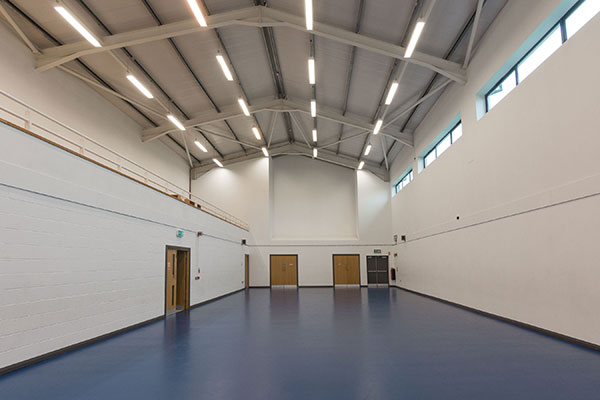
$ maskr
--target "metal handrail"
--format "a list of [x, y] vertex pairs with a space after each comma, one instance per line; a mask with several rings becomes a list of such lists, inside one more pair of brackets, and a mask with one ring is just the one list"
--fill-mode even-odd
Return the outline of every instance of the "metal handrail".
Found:
[[[77, 130], [33, 107], [0, 89], [0, 95], [25, 108], [22, 114], [17, 111], [9, 109], [0, 104], [0, 110], [22, 122], [25, 129], [41, 136], [57, 144], [48, 135], [55, 137], [68, 144], [67, 148], [80, 154], [137, 181], [142, 181], [144, 184], [196, 207], [205, 212], [245, 230], [249, 231], [249, 225], [238, 218], [175, 184], [95, 140]], [[32, 121], [32, 114], [38, 115], [77, 136], [80, 141], [73, 140], [40, 123]], [[92, 149], [93, 145], [101, 149], [108, 154], [101, 154], [96, 150]], [[116, 160], [109, 158], [109, 154], [116, 157]]]

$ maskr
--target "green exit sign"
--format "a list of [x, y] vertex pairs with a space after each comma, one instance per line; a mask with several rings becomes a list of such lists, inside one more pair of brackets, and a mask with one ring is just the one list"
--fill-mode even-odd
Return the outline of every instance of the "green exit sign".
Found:
[[382, 252], [382, 250], [380, 249], [374, 249], [374, 254], [381, 254]]
[[182, 238], [184, 234], [183, 230], [178, 230], [176, 234], [176, 235], [178, 238]]

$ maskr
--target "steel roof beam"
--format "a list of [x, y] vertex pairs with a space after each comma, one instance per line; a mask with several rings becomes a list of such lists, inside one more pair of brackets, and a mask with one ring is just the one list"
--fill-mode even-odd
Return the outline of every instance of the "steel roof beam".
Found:
[[[263, 111], [268, 111], [288, 113], [293, 112], [299, 112], [310, 114], [310, 103], [305, 101], [276, 99], [259, 101], [248, 107], [251, 113], [255, 113]], [[372, 131], [374, 126], [368, 118], [352, 115], [343, 115], [336, 111], [325, 106], [319, 106], [317, 112], [317, 116], [325, 119], [368, 131]], [[213, 111], [207, 112], [195, 118], [181, 122], [186, 128], [190, 128], [198, 126], [207, 125], [227, 119], [241, 117], [244, 115], [237, 105], [232, 105], [223, 109], [222, 113], [217, 113]], [[144, 130], [142, 140], [144, 142], [152, 141], [177, 129], [168, 124], [157, 127]], [[386, 134], [409, 146], [413, 147], [413, 139], [411, 134], [401, 133], [391, 129], [382, 129], [382, 133]]]
[[[72, 60], [83, 56], [174, 37], [195, 33], [200, 31], [234, 25], [252, 26], [261, 28], [281, 26], [299, 30], [306, 31], [304, 18], [287, 12], [263, 6], [256, 6], [206, 16], [208, 27], [202, 27], [193, 19], [171, 23], [160, 26], [147, 28], [101, 37], [102, 47], [93, 47], [86, 40], [66, 45], [53, 47], [44, 49], [41, 55], [36, 56], [36, 66], [39, 71], [47, 70]], [[465, 69], [460, 64], [420, 52], [414, 52], [412, 58], [404, 59], [405, 47], [373, 38], [325, 23], [315, 22], [312, 34], [405, 61], [430, 69], [460, 83], [465, 83], [467, 78]]]
[[[312, 158], [312, 150], [298, 143], [284, 143], [282, 144], [273, 146], [269, 151], [270, 157], [274, 157], [287, 155], [292, 156], [302, 156]], [[317, 159], [332, 164], [352, 169], [356, 169], [356, 162], [355, 157], [343, 154], [336, 155], [334, 151], [324, 150], [320, 150]], [[227, 166], [249, 160], [264, 157], [263, 153], [258, 151], [247, 155], [239, 153], [229, 158], [224, 160]], [[366, 160], [364, 168], [385, 181], [389, 181], [389, 174], [387, 170], [378, 166], [377, 164]], [[208, 162], [192, 169], [191, 173], [192, 179], [197, 179], [204, 174], [217, 167], [213, 162]]]

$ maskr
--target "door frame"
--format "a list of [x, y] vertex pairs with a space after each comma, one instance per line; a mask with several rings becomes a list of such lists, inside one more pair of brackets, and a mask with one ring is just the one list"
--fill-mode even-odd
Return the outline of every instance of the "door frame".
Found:
[[245, 281], [245, 289], [249, 289], [250, 288], [250, 284], [249, 280], [250, 274], [249, 267], [250, 269], [250, 259], [249, 254], [244, 254], [244, 261]]
[[359, 261], [358, 265], [359, 277], [359, 282], [358, 287], [362, 286], [362, 282], [361, 277], [362, 277], [361, 272], [361, 263], [360, 258], [361, 260], [360, 254], [332, 254], [332, 284], [334, 288], [335, 286], [335, 264], [334, 259], [335, 261], [335, 256], [357, 256]]
[[299, 282], [299, 275], [298, 254], [269, 254], [269, 287], [272, 288], [272, 257], [275, 256], [294, 256], [296, 259], [296, 282], [297, 280], [296, 287], [298, 288], [300, 287]]
[[[368, 280], [368, 268], [367, 271], [367, 286], [375, 286], [373, 287], [386, 286], [391, 287], [390, 270], [390, 256], [385, 254], [367, 254], [365, 260], [368, 261], [368, 257], [375, 257], [379, 259], [380, 257], [383, 258], [383, 257], [387, 258], [387, 269], [386, 273], [388, 283], [369, 283]], [[376, 275], [379, 271], [380, 270], [376, 270]], [[367, 264], [367, 269], [368, 267], [368, 262]]]
[[189, 310], [191, 307], [191, 248], [177, 246], [167, 245], [165, 247], [165, 259], [163, 269], [164, 273], [164, 299], [163, 314], [166, 318], [167, 314], [166, 306], [167, 290], [167, 280], [166, 267], [168, 260], [168, 251], [171, 250], [183, 251], [187, 252], [188, 264], [188, 286], [187, 291], [186, 306], [185, 310]]

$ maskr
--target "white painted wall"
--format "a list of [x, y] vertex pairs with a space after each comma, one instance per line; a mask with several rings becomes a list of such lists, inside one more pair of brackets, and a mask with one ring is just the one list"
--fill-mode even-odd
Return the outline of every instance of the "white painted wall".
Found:
[[357, 181], [355, 171], [317, 160], [312, 160], [305, 157], [279, 157], [271, 160], [271, 203], [271, 216], [272, 238], [288, 240], [334, 239], [347, 240], [357, 239], [358, 234], [357, 217]]
[[[141, 143], [141, 127], [102, 96], [78, 79], [56, 69], [40, 73], [35, 71], [35, 60], [31, 52], [13, 33], [4, 23], [0, 21], [0, 90], [4, 91], [46, 114], [51, 116], [132, 160], [180, 187], [187, 189], [189, 185], [189, 166], [186, 161], [161, 142]], [[40, 123], [54, 131], [70, 138], [76, 138], [74, 134], [33, 114], [32, 121]], [[0, 96], [0, 104], [19, 112], [25, 110]], [[0, 116], [6, 119], [7, 115], [0, 111]]]
[[[0, 124], [0, 268], [0, 368], [159, 316], [164, 315], [165, 245], [191, 248], [191, 305], [243, 288], [244, 278], [243, 253], [241, 241], [244, 231], [165, 195], [61, 150], [13, 128]], [[184, 238], [177, 238], [175, 232], [180, 229], [184, 231]], [[200, 280], [193, 280], [199, 270]], [[197, 231], [205, 234], [197, 238]]]
[[475, 105], [476, 94], [528, 37], [562, 1], [556, 0], [531, 2], [510, 1], [485, 36], [468, 71], [469, 81], [465, 86], [451, 85], [416, 132], [415, 149], [405, 150], [392, 166], [393, 181], [410, 165], [418, 171], [414, 160], [450, 120], [460, 113], [463, 121], [463, 137], [420, 174], [415, 173], [415, 180], [392, 199], [393, 233], [408, 235], [408, 243], [396, 245], [401, 286], [600, 345], [600, 314], [596, 311], [600, 300], [597, 243], [600, 238], [600, 163], [597, 152], [600, 147], [598, 100], [600, 77], [596, 70], [600, 60], [600, 15], [574, 36], [491, 111], [478, 120]]
[[[345, 201], [357, 201], [358, 238], [341, 240], [337, 237], [324, 237], [318, 230], [320, 226], [335, 222], [324, 215], [322, 223], [314, 227], [313, 236], [309, 230], [305, 230], [302, 234], [314, 239], [299, 240], [277, 239], [273, 237], [270, 227], [272, 223], [285, 227], [286, 221], [273, 222], [270, 213], [270, 160], [265, 157], [212, 170], [192, 182], [192, 192], [199, 196], [248, 222], [250, 226], [250, 233], [246, 250], [250, 256], [250, 286], [269, 286], [269, 254], [298, 254], [298, 264], [299, 282], [301, 286], [324, 286], [333, 284], [332, 269], [332, 254], [361, 254], [361, 284], [367, 284], [366, 267], [366, 254], [373, 254], [373, 249], [380, 248], [385, 253], [391, 250], [390, 192], [388, 183], [382, 181], [367, 171], [337, 171], [342, 167], [327, 165], [323, 167], [323, 162], [309, 159], [279, 164], [280, 168], [295, 168], [306, 163], [313, 163], [318, 167], [312, 173], [327, 182], [348, 172], [352, 174], [356, 180], [356, 197]], [[314, 189], [307, 187], [305, 182], [302, 190], [296, 190], [297, 203], [314, 204]], [[336, 202], [326, 202], [319, 207], [332, 209], [336, 208]], [[283, 176], [290, 176], [290, 171], [283, 170]], [[285, 213], [277, 218], [286, 218]], [[319, 190], [327, 190], [321, 186]]]

